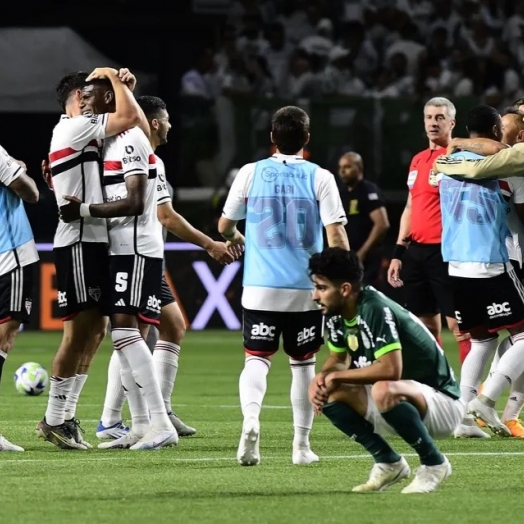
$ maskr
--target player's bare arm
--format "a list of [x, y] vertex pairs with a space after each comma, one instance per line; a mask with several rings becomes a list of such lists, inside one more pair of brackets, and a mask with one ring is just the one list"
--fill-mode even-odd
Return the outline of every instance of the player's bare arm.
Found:
[[84, 204], [78, 198], [71, 196], [62, 197], [70, 203], [60, 207], [60, 219], [67, 223], [78, 220], [82, 217], [89, 216], [100, 218], [111, 218], [129, 216], [140, 216], [144, 211], [144, 205], [147, 182], [147, 175], [141, 173], [127, 176], [125, 180], [127, 194], [126, 198], [112, 202], [108, 202], [101, 204]]
[[191, 225], [187, 220], [174, 210], [170, 201], [157, 206], [157, 216], [162, 225], [170, 232], [174, 235], [186, 241], [203, 248], [214, 259], [222, 264], [229, 264], [239, 257], [242, 253], [240, 246], [232, 246], [229, 250], [225, 243], [215, 241]]
[[38, 202], [39, 198], [39, 193], [38, 189], [34, 180], [25, 173], [22, 173], [8, 186], [13, 192], [17, 194], [20, 198], [26, 202], [30, 203], [34, 203]]
[[348, 369], [341, 371], [335, 371], [329, 374], [325, 377], [326, 391], [327, 395], [337, 389], [338, 385], [345, 384], [362, 385], [369, 384], [373, 384], [380, 381], [396, 381], [401, 379], [402, 373], [402, 356], [400, 350], [394, 350], [387, 353], [374, 361], [372, 365], [361, 368], [353, 369]]
[[475, 138], [453, 138], [447, 148], [447, 154], [449, 155], [459, 150], [467, 151], [478, 154], [483, 156], [487, 156], [495, 154], [502, 150], [510, 147], [497, 141], [488, 138], [479, 137]]
[[347, 351], [339, 352], [330, 351], [330, 354], [324, 363], [320, 372], [315, 376], [310, 385], [308, 394], [310, 401], [314, 407], [317, 414], [321, 414], [322, 405], [327, 401], [325, 377], [331, 373], [337, 371], [342, 371], [348, 368], [350, 364], [350, 358]]
[[243, 246], [245, 242], [244, 236], [238, 231], [237, 226], [237, 221], [229, 219], [223, 216], [219, 220], [218, 231], [227, 242], [227, 246]]
[[383, 239], [390, 227], [389, 221], [386, 209], [385, 207], [381, 207], [372, 211], [369, 216], [373, 224], [373, 226], [368, 237], [357, 253], [361, 261], [364, 262], [369, 252]]
[[343, 249], [349, 250], [350, 248], [349, 242], [348, 238], [347, 233], [344, 227], [341, 223], [333, 223], [335, 224], [330, 224], [325, 227], [327, 238], [327, 240], [329, 247], [339, 247]]
[[[142, 122], [143, 113], [129, 88], [119, 77], [118, 70], [111, 68], [96, 68], [87, 78], [88, 81], [100, 78], [108, 78], [111, 82], [114, 91], [116, 108], [115, 112], [108, 115], [108, 120], [106, 126], [106, 136], [113, 136], [133, 127], [140, 125]], [[149, 127], [147, 124], [147, 132], [143, 129], [149, 137]]]
[[400, 278], [400, 272], [402, 268], [402, 263], [401, 258], [409, 243], [409, 239], [411, 226], [411, 206], [412, 200], [411, 193], [409, 193], [405, 207], [401, 216], [398, 236], [395, 249], [388, 270], [387, 278], [389, 283], [392, 287], [400, 287], [404, 284]]

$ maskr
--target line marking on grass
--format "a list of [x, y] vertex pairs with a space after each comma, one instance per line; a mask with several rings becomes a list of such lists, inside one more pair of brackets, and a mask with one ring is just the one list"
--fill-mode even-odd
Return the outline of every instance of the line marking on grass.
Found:
[[[91, 462], [106, 461], [127, 460], [132, 457], [135, 458], [139, 456], [152, 456], [147, 452], [127, 452], [127, 450], [102, 450], [95, 456], [94, 452], [90, 452], [90, 457], [83, 457], [77, 458], [76, 452], [73, 461], [69, 461], [72, 452], [63, 455], [64, 458], [57, 459], [56, 457], [51, 458], [31, 459], [19, 458], [21, 459], [4, 459], [0, 458], [0, 467], [4, 464], [13, 464], [23, 462], [32, 463], [45, 462], [50, 464], [62, 462], [70, 466], [75, 462]], [[185, 463], [218, 462], [236, 462], [235, 457], [199, 457], [187, 458], [171, 457], [164, 454], [160, 457], [166, 461]], [[487, 456], [524, 456], [524, 452], [449, 452], [444, 454], [449, 457], [452, 456], [474, 456], [478, 457]], [[371, 455], [367, 454], [353, 454], [349, 455], [334, 455], [320, 456], [320, 460], [333, 460], [372, 459]], [[263, 461], [279, 460], [290, 459], [290, 455], [280, 455], [263, 457]], [[403, 457], [417, 457], [418, 455], [414, 453], [403, 453]], [[99, 456], [106, 453], [115, 453], [115, 456]]]

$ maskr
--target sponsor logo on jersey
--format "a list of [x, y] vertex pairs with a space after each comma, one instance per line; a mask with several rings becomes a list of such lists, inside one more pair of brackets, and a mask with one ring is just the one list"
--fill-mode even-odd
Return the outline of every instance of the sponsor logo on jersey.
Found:
[[391, 334], [394, 339], [398, 339], [399, 338], [397, 329], [393, 316], [392, 312], [389, 307], [384, 307], [384, 315], [385, 313], [384, 319], [386, 323], [389, 327], [391, 332]]
[[372, 364], [372, 362], [368, 360], [366, 356], [359, 356], [358, 359], [355, 359], [352, 361], [355, 366], [359, 368], [363, 368], [368, 366]]
[[418, 173], [417, 169], [413, 171], [410, 171], [408, 175], [408, 179], [407, 184], [409, 189], [412, 189], [415, 183]]
[[157, 313], [160, 313], [161, 304], [161, 300], [159, 299], [154, 295], [148, 297], [147, 305], [147, 309]]
[[494, 303], [487, 307], [487, 312], [490, 318], [496, 318], [508, 316], [512, 314], [512, 311], [508, 301], [503, 303]]
[[315, 339], [316, 333], [316, 328], [317, 327], [313, 326], [309, 328], [304, 328], [303, 330], [298, 333], [297, 341], [297, 345], [302, 345], [311, 342]]
[[275, 326], [269, 326], [262, 322], [252, 326], [251, 331], [251, 339], [256, 340], [265, 340], [270, 341], [274, 339], [275, 335], [275, 330], [276, 330]]
[[64, 292], [58, 291], [58, 303], [59, 307], [66, 307], [67, 305], [67, 298], [65, 290]]

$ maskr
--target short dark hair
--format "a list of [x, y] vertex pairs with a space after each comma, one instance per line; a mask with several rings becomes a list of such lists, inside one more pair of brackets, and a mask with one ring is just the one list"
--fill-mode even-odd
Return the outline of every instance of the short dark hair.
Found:
[[310, 120], [308, 114], [300, 108], [295, 106], [287, 106], [280, 109], [273, 115], [272, 122], [272, 133], [273, 141], [281, 154], [295, 154], [301, 150], [307, 142], [310, 124]]
[[309, 261], [309, 274], [323, 277], [333, 282], [348, 282], [353, 285], [358, 286], [362, 284], [364, 272], [362, 264], [355, 251], [348, 251], [339, 247], [332, 247], [324, 249], [321, 253], [314, 254]]
[[160, 98], [155, 96], [141, 96], [137, 98], [137, 102], [142, 109], [145, 115], [148, 120], [159, 117], [160, 111], [167, 109], [166, 103]]
[[81, 89], [86, 86], [86, 80], [89, 75], [89, 73], [82, 71], [76, 71], [78, 72], [69, 73], [61, 79], [56, 88], [56, 94], [57, 100], [62, 110], [65, 110], [66, 105], [69, 98], [74, 91]]
[[514, 115], [518, 115], [524, 117], [524, 112], [513, 106], [508, 106], [510, 107], [505, 108], [503, 112], [503, 115], [514, 114]]
[[524, 105], [524, 97], [521, 97], [517, 99], [513, 104], [514, 107], [517, 108], [521, 105]]
[[468, 132], [472, 132], [482, 134], [491, 134], [493, 128], [497, 123], [500, 118], [498, 110], [491, 106], [487, 105], [479, 105], [470, 110], [467, 116], [467, 126]]

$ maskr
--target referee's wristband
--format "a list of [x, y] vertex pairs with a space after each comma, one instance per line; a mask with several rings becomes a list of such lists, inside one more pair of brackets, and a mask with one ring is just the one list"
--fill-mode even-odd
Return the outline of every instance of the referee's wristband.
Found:
[[400, 244], [396, 244], [393, 251], [392, 258], [393, 259], [397, 259], [402, 260], [407, 248], [405, 246]]
[[80, 216], [83, 217], [91, 217], [91, 215], [89, 207], [90, 207], [89, 204], [82, 203], [81, 205], [80, 203]]

